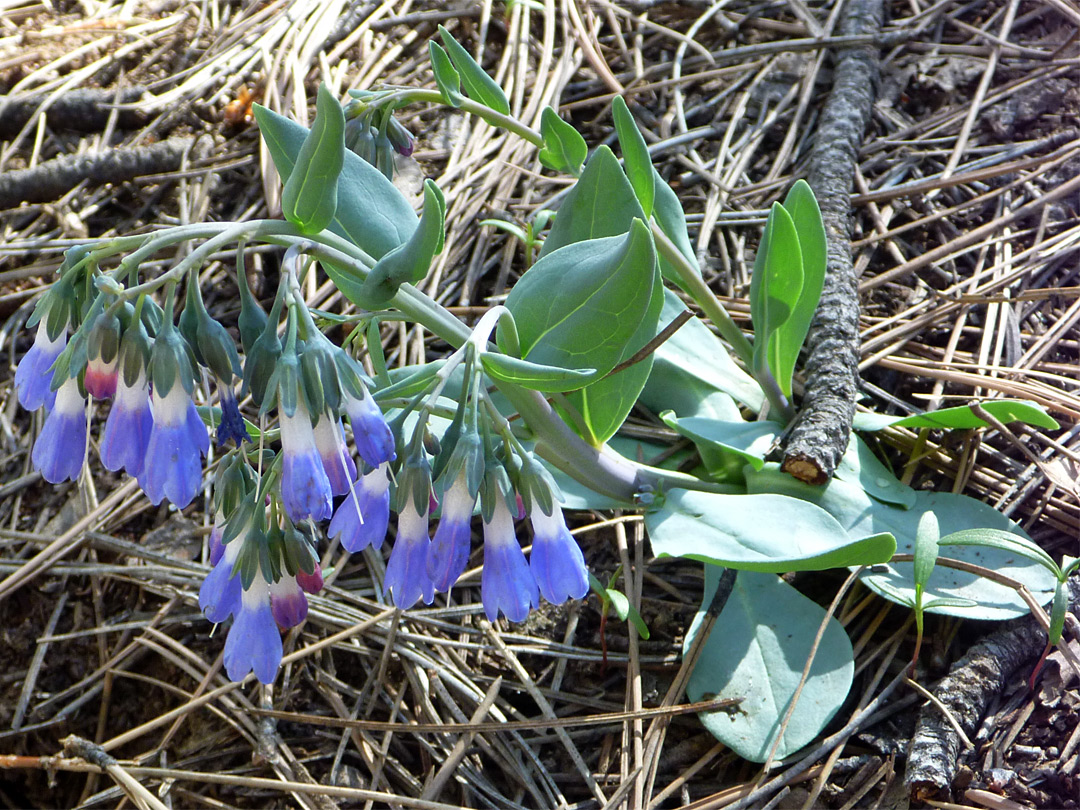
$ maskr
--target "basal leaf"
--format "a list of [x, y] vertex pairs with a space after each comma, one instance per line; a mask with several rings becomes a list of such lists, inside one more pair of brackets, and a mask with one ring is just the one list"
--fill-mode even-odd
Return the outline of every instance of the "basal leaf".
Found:
[[[650, 232], [639, 219], [628, 234], [576, 243], [545, 255], [520, 278], [505, 302], [516, 322], [521, 352], [525, 359], [538, 364], [563, 368], [592, 368], [605, 375], [619, 362], [627, 343], [637, 331], [651, 304], [656, 274], [656, 260]], [[506, 351], [500, 328], [500, 348]]]
[[486, 373], [496, 380], [513, 383], [534, 390], [546, 392], [560, 392], [574, 390], [586, 385], [597, 376], [595, 369], [568, 369], [542, 365], [508, 355], [486, 352], [480, 355], [480, 360]]
[[281, 199], [282, 211], [286, 219], [298, 226], [304, 233], [317, 233], [328, 227], [333, 220], [338, 200], [338, 179], [344, 163], [344, 114], [340, 104], [324, 85], [320, 85], [317, 98], [317, 110], [313, 126], [303, 141], [292, 170], [287, 175]]
[[506, 96], [502, 89], [483, 69], [468, 52], [450, 33], [444, 26], [438, 25], [439, 33], [450, 59], [460, 76], [461, 82], [470, 98], [504, 115], [510, 114], [510, 107]]
[[697, 417], [677, 418], [671, 411], [660, 414], [661, 419], [672, 429], [695, 442], [702, 452], [702, 459], [709, 473], [724, 480], [731, 478], [734, 471], [741, 480], [742, 465], [749, 464], [757, 470], [763, 467], [765, 457], [783, 431], [783, 425], [770, 421], [746, 422], [740, 419], [731, 421]]
[[444, 49], [433, 40], [429, 40], [428, 47], [435, 82], [446, 104], [456, 108], [461, 105], [463, 98], [461, 94], [461, 78]]
[[798, 238], [802, 261], [803, 281], [798, 300], [789, 318], [780, 328], [785, 346], [793, 347], [796, 355], [804, 342], [821, 295], [827, 264], [827, 251], [826, 236], [819, 208], [813, 192], [805, 181], [800, 179], [793, 185], [782, 205], [792, 218]]
[[[891, 426], [938, 429], [968, 429], [988, 426], [986, 422], [975, 414], [969, 406], [965, 405], [904, 417], [888, 416], [871, 413], [856, 413], [854, 428], [861, 430], [875, 431]], [[1018, 421], [1048, 429], [1055, 429], [1060, 426], [1039, 404], [1025, 400], [1007, 400], [997, 399], [980, 402], [981, 407], [1003, 423]]]
[[[353, 153], [346, 151], [337, 184], [338, 202], [329, 230], [353, 243], [377, 260], [408, 239], [417, 226], [418, 218], [406, 199], [382, 173]], [[308, 132], [305, 127], [260, 105], [253, 105], [259, 128], [280, 176], [288, 178]], [[342, 272], [334, 280], [350, 275]]]
[[623, 171], [613, 153], [607, 146], [602, 145], [595, 150], [574, 186], [564, 200], [540, 252], [540, 258], [570, 244], [586, 240], [626, 234], [635, 218], [644, 220], [645, 216]]
[[615, 96], [612, 109], [615, 128], [623, 155], [626, 174], [647, 219], [652, 214], [655, 195], [655, 173], [647, 146], [622, 96]]
[[667, 492], [660, 508], [646, 513], [645, 520], [654, 554], [658, 556], [679, 556], [740, 569], [775, 573], [803, 570], [820, 570], [851, 565], [880, 563], [892, 558], [896, 543], [888, 533], [870, 533], [853, 539], [828, 512], [812, 504], [782, 495], [727, 495], [674, 489]]
[[877, 457], [867, 443], [853, 433], [849, 441], [848, 447], [835, 472], [837, 478], [860, 486], [869, 494], [880, 500], [895, 504], [908, 509], [915, 503], [915, 490], [899, 481], [893, 474]]
[[[688, 235], [684, 210], [676, 193], [654, 168], [654, 185], [655, 191], [653, 217], [663, 233], [669, 238], [688, 261], [700, 273], [696, 256]], [[680, 277], [671, 269], [667, 260], [661, 255], [660, 260], [660, 270], [665, 279], [681, 287]]]
[[803, 286], [802, 255], [798, 236], [791, 216], [781, 204], [775, 202], [769, 215], [754, 265], [750, 294], [751, 312], [755, 334], [753, 363], [756, 373], [770, 372], [786, 396], [791, 396], [791, 380], [801, 343], [794, 344], [783, 328], [798, 307]]
[[[820, 626], [826, 619], [825, 610], [773, 574], [739, 572], [732, 593], [706, 641], [686, 688], [689, 700], [734, 698], [741, 701], [734, 712], [718, 711], [698, 714], [704, 725], [719, 740], [745, 759], [761, 763], [767, 758], [794, 696]], [[786, 758], [814, 740], [845, 701], [853, 679], [853, 649], [847, 636], [837, 620], [830, 617], [807, 678], [775, 755]], [[684, 652], [695, 642], [722, 568], [706, 564], [704, 603], [686, 635]]]
[[540, 162], [549, 169], [577, 176], [581, 174], [582, 166], [587, 155], [587, 145], [580, 133], [570, 124], [562, 120], [554, 109], [546, 106], [542, 112], [540, 131], [545, 143], [538, 155]]

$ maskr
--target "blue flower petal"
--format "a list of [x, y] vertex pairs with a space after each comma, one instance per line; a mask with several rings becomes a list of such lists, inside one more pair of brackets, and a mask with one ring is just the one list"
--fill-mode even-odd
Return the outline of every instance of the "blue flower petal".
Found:
[[345, 405], [353, 431], [354, 442], [361, 458], [372, 467], [396, 459], [396, 454], [394, 437], [381, 410], [369, 393], [361, 400], [346, 394]]
[[49, 413], [32, 450], [32, 462], [47, 482], [55, 484], [69, 479], [76, 480], [82, 468], [85, 456], [86, 436], [86, 420], [85, 403], [78, 389], [78, 382], [74, 379], [68, 379], [58, 392], [56, 405]]
[[389, 522], [390, 498], [388, 487], [384, 486], [378, 492], [364, 483], [367, 475], [353, 485], [353, 494], [348, 494], [338, 507], [328, 528], [328, 537], [340, 537], [342, 548], [351, 553], [356, 553], [369, 546], [380, 547], [386, 536]]
[[458, 580], [467, 566], [471, 547], [471, 517], [452, 519], [444, 516], [440, 521], [429, 548], [427, 556], [427, 570], [437, 591], [448, 591]]
[[142, 406], [134, 409], [125, 404], [123, 388], [114, 403], [107, 419], [100, 446], [100, 455], [103, 465], [111, 471], [125, 470], [127, 474], [137, 478], [142, 473], [153, 423], [148, 401], [144, 402]]
[[240, 609], [226, 640], [224, 655], [225, 668], [231, 681], [240, 681], [252, 670], [262, 684], [272, 684], [283, 656], [283, 648], [279, 630], [272, 613], [268, 598], [253, 605], [245, 603]]
[[298, 522], [308, 517], [319, 520], [330, 517], [333, 510], [330, 484], [318, 454], [313, 447], [306, 453], [289, 453], [283, 447], [283, 459], [281, 485], [282, 501], [291, 520]]
[[589, 592], [589, 581], [582, 551], [566, 527], [561, 511], [557, 507], [552, 516], [544, 516], [540, 513], [533, 516], [534, 540], [530, 561], [531, 570], [541, 593], [546, 600], [553, 604], [560, 604], [570, 598], [580, 599]]
[[235, 394], [230, 386], [220, 383], [218, 387], [221, 412], [221, 421], [217, 428], [217, 441], [219, 446], [224, 445], [230, 438], [239, 448], [244, 441], [251, 441], [246, 424], [240, 412]]
[[242, 591], [240, 575], [232, 576], [233, 562], [222, 559], [213, 567], [200, 588], [199, 605], [207, 619], [216, 624], [221, 623], [240, 610]]
[[539, 604], [539, 594], [538, 587], [514, 533], [512, 516], [501, 498], [495, 507], [491, 521], [484, 524], [484, 561], [481, 585], [481, 594], [486, 616], [494, 622], [500, 610], [510, 621], [519, 622], [527, 618], [530, 608]]
[[15, 385], [18, 391], [18, 401], [26, 410], [35, 410], [43, 405], [50, 409], [54, 407], [56, 392], [51, 390], [52, 374], [51, 367], [63, 349], [66, 343], [66, 331], [54, 342], [49, 342], [44, 319], [40, 322], [34, 344], [24, 355], [17, 368], [15, 378]]
[[418, 515], [410, 506], [399, 515], [398, 534], [386, 567], [384, 582], [384, 592], [392, 594], [395, 606], [406, 610], [422, 598], [427, 605], [434, 601], [434, 585], [427, 571], [427, 555], [430, 542], [427, 531], [427, 515]]

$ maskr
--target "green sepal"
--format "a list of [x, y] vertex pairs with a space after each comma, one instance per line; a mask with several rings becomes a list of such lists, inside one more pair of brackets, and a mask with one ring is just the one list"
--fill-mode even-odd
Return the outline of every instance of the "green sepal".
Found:
[[253, 345], [265, 328], [268, 317], [266, 313], [258, 303], [250, 288], [241, 253], [238, 252], [237, 273], [237, 281], [241, 307], [238, 319], [238, 328], [240, 335], [242, 347], [246, 355], [250, 352]]
[[[431, 484], [431, 473], [429, 463], [424, 452], [420, 450], [409, 454], [399, 473], [395, 504], [395, 509], [400, 513], [411, 506], [420, 515], [427, 514], [430, 506]], [[424, 425], [418, 423], [415, 430], [424, 431]]]
[[284, 284], [279, 289], [270, 315], [266, 321], [262, 332], [254, 342], [250, 350], [246, 350], [246, 358], [243, 371], [243, 384], [241, 392], [242, 396], [250, 393], [256, 405], [263, 407], [269, 382], [278, 363], [283, 348], [277, 330], [284, 294]]
[[461, 93], [461, 79], [460, 75], [453, 65], [446, 51], [433, 40], [429, 40], [428, 47], [435, 82], [443, 98], [444, 103], [455, 108], [459, 107], [464, 99]]
[[120, 342], [118, 365], [125, 386], [134, 387], [140, 374], [144, 373], [149, 366], [151, 354], [151, 343], [141, 320], [132, 322], [124, 332]]
[[264, 396], [260, 412], [265, 415], [275, 404], [284, 415], [291, 417], [295, 415], [299, 403], [302, 390], [300, 361], [295, 351], [287, 348], [280, 354], [266, 387], [269, 396]]
[[87, 355], [89, 359], [98, 359], [102, 362], [108, 364], [117, 358], [120, 344], [120, 321], [117, 315], [101, 313], [95, 320], [90, 330], [87, 340]]
[[613, 102], [613, 117], [616, 131], [623, 155], [625, 171], [645, 215], [646, 220], [652, 214], [655, 196], [655, 175], [650, 155], [646, 143], [631, 114], [623, 97], [617, 95]]
[[316, 116], [310, 131], [305, 139], [282, 191], [281, 203], [283, 215], [305, 233], [315, 234], [327, 228], [334, 219], [338, 195], [338, 178], [342, 170], [344, 159], [344, 114], [340, 104], [323, 83], [318, 91]]
[[315, 337], [311, 341], [306, 343], [299, 352], [301, 376], [306, 396], [313, 416], [327, 412], [338, 413], [341, 402], [341, 390], [335, 358], [335, 354], [341, 350], [334, 347], [324, 338]]
[[365, 309], [381, 309], [388, 304], [402, 283], [417, 283], [425, 278], [430, 268], [433, 257], [443, 249], [445, 236], [445, 198], [437, 185], [429, 179], [424, 182], [424, 202], [422, 214], [419, 224], [408, 240], [382, 257], [374, 266], [361, 286], [360, 295]]
[[507, 97], [500, 86], [488, 75], [463, 46], [461, 46], [445, 27], [439, 24], [438, 29], [443, 43], [448, 53], [449, 58], [458, 72], [467, 94], [474, 100], [504, 115], [509, 115], [510, 107]]
[[583, 164], [587, 155], [587, 145], [582, 135], [570, 124], [565, 122], [551, 106], [544, 108], [541, 114], [540, 130], [544, 143], [538, 155], [541, 164], [554, 171], [567, 173], [576, 177], [580, 176]]

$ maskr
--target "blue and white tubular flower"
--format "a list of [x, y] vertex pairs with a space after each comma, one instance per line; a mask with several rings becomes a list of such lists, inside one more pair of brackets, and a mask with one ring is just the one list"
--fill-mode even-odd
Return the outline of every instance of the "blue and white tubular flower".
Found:
[[211, 535], [210, 559], [213, 567], [200, 588], [199, 605], [207, 619], [215, 624], [223, 622], [240, 610], [242, 589], [240, 574], [233, 575], [233, 569], [243, 543], [246, 530], [226, 545], [221, 545], [220, 532], [216, 539]]
[[179, 380], [175, 380], [166, 395], [160, 397], [156, 389], [151, 396], [151, 409], [153, 422], [148, 442], [144, 464], [139, 480], [144, 491], [153, 504], [159, 504], [166, 496], [178, 509], [189, 505], [201, 486], [201, 457], [209, 453], [209, 435], [191, 397]]
[[275, 621], [282, 628], [291, 628], [296, 626], [306, 619], [308, 611], [308, 604], [306, 596], [296, 576], [290, 574], [286, 571], [281, 571], [281, 577], [275, 582], [269, 584], [271, 611]]
[[530, 557], [530, 567], [540, 592], [547, 601], [553, 604], [560, 604], [570, 598], [581, 599], [589, 592], [589, 581], [582, 551], [568, 530], [561, 509], [555, 504], [550, 515], [545, 514], [538, 504], [534, 504], [529, 516], [533, 529], [534, 539]]
[[113, 404], [106, 422], [100, 445], [100, 454], [103, 465], [111, 471], [125, 470], [128, 475], [136, 478], [142, 474], [153, 424], [151, 411], [149, 386], [144, 372], [140, 370], [134, 385], [128, 387], [122, 374], [118, 375], [117, 389]]
[[222, 446], [231, 437], [238, 448], [243, 442], [251, 440], [247, 430], [246, 424], [239, 410], [237, 398], [231, 384], [218, 378], [217, 386], [221, 416], [221, 420], [217, 427], [217, 443]]
[[477, 496], [469, 490], [467, 470], [464, 465], [458, 475], [444, 493], [439, 523], [427, 553], [427, 571], [437, 591], [448, 591], [457, 581], [467, 566], [471, 543], [471, 520]]
[[430, 543], [428, 532], [428, 513], [426, 507], [422, 514], [417, 511], [414, 499], [410, 496], [399, 514], [397, 536], [385, 570], [384, 593], [392, 593], [394, 604], [401, 609], [408, 609], [422, 597], [426, 605], [434, 601], [434, 588], [432, 580], [427, 571], [427, 556]]
[[282, 408], [280, 412], [280, 436], [282, 448], [282, 469], [281, 488], [282, 502], [290, 519], [295, 523], [310, 517], [315, 520], [329, 518], [332, 513], [332, 489], [317, 447], [314, 432], [306, 405], [300, 395], [294, 413], [291, 417]]
[[229, 631], [224, 650], [224, 662], [229, 679], [240, 682], [252, 670], [262, 684], [272, 684], [283, 657], [283, 647], [278, 626], [271, 608], [271, 596], [269, 587], [260, 570], [255, 575], [250, 587], [242, 591], [239, 608], [235, 614], [234, 622]]
[[322, 461], [323, 468], [329, 481], [333, 496], [339, 496], [347, 493], [356, 478], [356, 466], [345, 441], [343, 428], [340, 419], [323, 412], [314, 428], [314, 440]]
[[510, 621], [519, 622], [524, 620], [532, 607], [539, 605], [539, 594], [536, 582], [524, 556], [515, 534], [513, 517], [503, 497], [496, 495], [494, 507], [490, 519], [484, 522], [484, 560], [481, 585], [481, 596], [486, 616], [493, 622], [501, 611]]
[[86, 419], [86, 401], [79, 389], [78, 378], [68, 378], [56, 393], [54, 404], [34, 445], [32, 452], [32, 462], [47, 482], [55, 484], [69, 479], [76, 480], [83, 466], [87, 436]]
[[343, 405], [352, 426], [354, 442], [361, 458], [370, 466], [375, 467], [385, 462], [394, 460], [396, 456], [394, 437], [381, 410], [370, 392], [366, 392], [364, 397], [358, 399], [346, 389], [342, 392]]
[[21, 360], [16, 371], [15, 380], [20, 405], [27, 410], [35, 410], [43, 405], [51, 409], [57, 393], [51, 390], [52, 373], [50, 369], [65, 347], [67, 339], [67, 329], [62, 330], [55, 340], [49, 340], [46, 324], [47, 318], [43, 317], [38, 324], [34, 343]]
[[338, 507], [330, 523], [327, 534], [332, 538], [340, 535], [340, 543], [345, 550], [351, 553], [359, 552], [370, 546], [380, 548], [387, 533], [390, 509], [389, 476], [389, 465], [384, 463], [362, 476], [353, 484], [349, 493]]

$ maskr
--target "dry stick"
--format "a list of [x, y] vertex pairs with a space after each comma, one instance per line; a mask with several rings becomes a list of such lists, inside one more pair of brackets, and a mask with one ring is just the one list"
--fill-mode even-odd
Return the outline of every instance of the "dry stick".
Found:
[[[990, 701], [1001, 692], [1010, 676], [1018, 669], [1038, 657], [1047, 644], [1047, 633], [1033, 615], [1028, 615], [985, 637], [953, 665], [949, 674], [936, 685], [935, 694], [969, 735], [974, 734]], [[935, 706], [921, 709], [908, 760], [906, 782], [913, 796], [921, 801], [947, 795], [957, 771], [962, 742], [955, 730]], [[1076, 612], [1080, 607], [1080, 581], [1069, 580], [1069, 611]]]
[[[109, 117], [114, 111], [118, 113], [117, 126], [123, 129], [133, 129], [144, 125], [146, 117], [140, 110], [130, 108], [116, 109], [115, 104], [135, 104], [143, 95], [146, 89], [140, 85], [119, 90], [82, 88], [70, 90], [55, 98], [46, 110], [48, 126], [53, 129], [59, 128], [88, 132], [101, 132], [107, 125]], [[7, 138], [15, 136], [37, 113], [48, 100], [50, 94], [42, 93], [12, 98], [0, 98], [0, 137]]]
[[[875, 46], [859, 46], [839, 51], [833, 89], [825, 106], [816, 138], [808, 180], [819, 201], [828, 240], [828, 263], [821, 299], [807, 338], [806, 385], [802, 409], [787, 439], [782, 469], [802, 481], [822, 485], [830, 479], [849, 441], [857, 391], [859, 348], [859, 314], [858, 291], [851, 258], [851, 218], [850, 199], [858, 152], [871, 112], [879, 76], [879, 63]], [[882, 25], [883, 0], [851, 0], [841, 24], [841, 35], [876, 34]]]
[[98, 183], [121, 183], [142, 176], [168, 173], [180, 169], [185, 156], [197, 144], [199, 149], [208, 149], [212, 141], [208, 138], [183, 137], [179, 136], [152, 144], [118, 148], [95, 154], [65, 156], [46, 161], [33, 168], [8, 171], [0, 175], [0, 209], [12, 208], [22, 203], [39, 203], [58, 199], [85, 179]]

